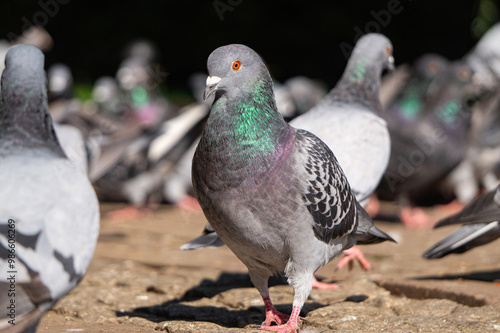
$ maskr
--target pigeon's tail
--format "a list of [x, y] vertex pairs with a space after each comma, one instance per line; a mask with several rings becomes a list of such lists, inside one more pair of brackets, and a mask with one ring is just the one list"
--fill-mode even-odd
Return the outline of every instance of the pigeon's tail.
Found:
[[397, 242], [390, 236], [381, 230], [374, 226], [372, 226], [368, 231], [367, 233], [359, 233], [361, 234], [356, 233], [355, 236], [357, 245], [377, 244], [386, 241], [391, 241], [395, 243]]
[[193, 250], [201, 248], [210, 247], [219, 247], [224, 246], [224, 243], [215, 232], [212, 231], [212, 232], [204, 234], [191, 241], [184, 244], [179, 248], [182, 250]]
[[437, 243], [423, 254], [422, 257], [428, 259], [438, 259], [452, 253], [463, 253], [475, 247], [486, 244], [500, 237], [500, 225], [498, 221], [488, 223], [483, 223], [471, 225], [466, 225], [458, 229]]
[[354, 234], [356, 241], [357, 245], [363, 245], [380, 243], [386, 241], [391, 241], [395, 243], [397, 242], [393, 238], [384, 232], [373, 225], [373, 221], [365, 210], [357, 202], [358, 220], [358, 228]]

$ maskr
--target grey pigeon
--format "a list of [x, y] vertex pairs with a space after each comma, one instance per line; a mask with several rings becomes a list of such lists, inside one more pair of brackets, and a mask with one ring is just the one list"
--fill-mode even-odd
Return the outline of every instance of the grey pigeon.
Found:
[[500, 184], [496, 189], [488, 192], [473, 201], [462, 210], [461, 212], [440, 221], [436, 224], [435, 228], [455, 224], [465, 224], [463, 226], [433, 246], [422, 255], [424, 258], [431, 259], [441, 258], [452, 253], [463, 253], [475, 247], [483, 245], [500, 238]]
[[[374, 226], [370, 218], [356, 200], [341, 168], [328, 146], [310, 132], [292, 127], [286, 123], [276, 108], [270, 75], [261, 58], [251, 49], [243, 45], [228, 45], [217, 49], [209, 56], [207, 64], [209, 73], [205, 97], [215, 94], [215, 100], [193, 159], [193, 187], [207, 220], [224, 242], [247, 267], [252, 281], [262, 296], [266, 309], [266, 318], [260, 329], [282, 332], [296, 332], [302, 307], [311, 290], [314, 272], [326, 264], [342, 251], [356, 244], [376, 243], [392, 239]], [[280, 272], [284, 273], [294, 290], [293, 310], [289, 317], [277, 311], [269, 298], [268, 277]], [[271, 327], [271, 322], [276, 322], [279, 326]]]
[[284, 85], [276, 81], [274, 83], [274, 93], [277, 107], [279, 111], [285, 119], [292, 119], [296, 114], [296, 108], [294, 100], [289, 88]]
[[[284, 82], [285, 87], [288, 89], [294, 102], [297, 114], [301, 114], [309, 110], [322, 100], [327, 93], [328, 92], [322, 82], [308, 78], [304, 76], [296, 76], [289, 79]], [[279, 104], [278, 107], [279, 110]]]
[[58, 63], [51, 66], [47, 72], [48, 78], [48, 86], [49, 100], [52, 101], [56, 99], [70, 99], [73, 95], [73, 77], [70, 69], [66, 64]]
[[423, 110], [413, 119], [408, 118], [404, 124], [400, 120], [392, 119], [387, 119], [391, 137], [391, 156], [387, 170], [378, 189], [378, 195], [385, 200], [397, 200], [404, 205], [401, 211], [401, 219], [408, 226], [423, 226], [431, 223], [428, 218], [421, 209], [412, 209], [409, 204], [424, 205], [433, 205], [440, 202], [445, 203], [449, 202], [452, 195], [439, 190], [439, 185], [462, 160], [465, 155], [467, 140], [467, 136], [470, 126], [471, 107], [473, 103], [473, 93], [468, 89], [472, 86], [471, 77], [471, 71], [462, 62], [455, 62], [450, 64], [433, 80], [432, 85], [436, 86], [431, 98], [425, 101], [422, 106]]
[[[62, 297], [74, 288], [84, 275], [91, 260], [96, 243], [99, 229], [99, 209], [96, 195], [86, 175], [78, 165], [67, 158], [56, 137], [47, 104], [46, 80], [44, 70], [44, 57], [40, 50], [30, 44], [11, 47], [6, 57], [6, 66], [1, 79], [0, 132], [0, 200], [0, 269], [0, 306], [3, 310], [0, 314], [0, 332], [35, 332], [37, 324], [42, 314], [49, 309]], [[11, 317], [13, 303], [15, 315]], [[15, 295], [11, 293], [13, 283]]]
[[480, 85], [486, 88], [493, 89], [498, 86], [500, 79], [500, 43], [498, 42], [500, 38], [500, 23], [497, 23], [487, 31], [470, 53], [465, 56], [464, 60], [474, 73], [473, 79], [475, 83]]
[[391, 42], [383, 35], [373, 33], [362, 36], [356, 44], [343, 75], [335, 88], [331, 90], [323, 100], [310, 110], [289, 122], [292, 126], [304, 129], [314, 133], [333, 151], [341, 166], [357, 199], [362, 205], [366, 204], [370, 196], [376, 188], [388, 165], [390, 153], [390, 138], [386, 123], [380, 116], [383, 112], [379, 97], [380, 77], [384, 69], [393, 67], [392, 46]]
[[315, 105], [326, 95], [327, 91], [321, 82], [302, 76], [296, 76], [287, 80], [282, 84], [275, 82], [274, 85], [274, 92], [278, 111], [282, 114], [285, 119], [292, 119], [310, 109]]
[[413, 67], [409, 71], [408, 76], [405, 81], [399, 83], [399, 90], [385, 108], [383, 116], [387, 121], [397, 127], [405, 126], [407, 125], [412, 126], [414, 121], [423, 113], [427, 101], [431, 99], [438, 90], [435, 83], [436, 77], [443, 73], [448, 65], [448, 60], [436, 54], [425, 54], [416, 60]]
[[[370, 196], [377, 186], [386, 169], [390, 154], [390, 137], [384, 120], [378, 116], [383, 112], [379, 99], [379, 91], [381, 72], [387, 68], [392, 68], [394, 61], [392, 55], [392, 44], [385, 36], [378, 34], [369, 34], [362, 37], [357, 43], [342, 78], [335, 87], [317, 105], [307, 112], [297, 117], [290, 122], [292, 126], [305, 129], [315, 134], [333, 150], [346, 175], [352, 190], [358, 201], [365, 206]], [[183, 245], [180, 249], [191, 250], [208, 246], [212, 247], [220, 246], [224, 243], [216, 239], [212, 229], [208, 223], [201, 236]], [[294, 95], [299, 97], [306, 86], [313, 86], [312, 82], [306, 85], [307, 79], [300, 76], [287, 81], [287, 86], [297, 90]]]
[[[183, 207], [184, 203], [192, 204], [198, 207], [194, 209], [200, 210], [199, 205], [195, 199], [189, 196], [189, 193], [192, 192], [191, 169], [192, 165], [192, 161], [199, 139], [198, 137], [191, 145], [176, 164], [173, 170], [164, 180], [164, 185], [163, 194], [165, 199], [170, 203], [175, 204], [180, 207]], [[184, 208], [188, 208], [185, 205]]]

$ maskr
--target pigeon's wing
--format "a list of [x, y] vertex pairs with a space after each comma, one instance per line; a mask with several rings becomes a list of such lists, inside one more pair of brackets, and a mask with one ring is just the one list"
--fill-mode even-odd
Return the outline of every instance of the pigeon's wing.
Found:
[[498, 201], [500, 194], [500, 186], [496, 189], [488, 192], [473, 201], [460, 212], [450, 217], [443, 219], [436, 224], [435, 228], [453, 224], [487, 223], [494, 221], [500, 221], [500, 205]]
[[440, 258], [452, 253], [463, 253], [475, 247], [483, 245], [500, 238], [500, 225], [498, 221], [487, 223], [481, 223], [470, 225], [465, 225], [452, 233], [437, 243], [423, 254], [422, 256], [427, 259], [435, 259]]
[[325, 243], [329, 243], [333, 240], [351, 233], [356, 230], [357, 224], [357, 209], [354, 196], [351, 191], [349, 184], [340, 166], [332, 152], [321, 140], [311, 133], [304, 130], [297, 130], [296, 135], [299, 140], [303, 142], [304, 153], [306, 157], [304, 166], [308, 176], [306, 190], [303, 194], [302, 198], [314, 220], [313, 228], [317, 237]]

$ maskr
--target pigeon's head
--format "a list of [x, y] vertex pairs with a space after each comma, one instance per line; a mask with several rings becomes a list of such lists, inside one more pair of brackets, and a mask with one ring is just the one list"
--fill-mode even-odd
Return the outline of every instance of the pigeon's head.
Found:
[[243, 89], [250, 83], [263, 79], [271, 80], [269, 73], [260, 56], [255, 51], [244, 45], [236, 44], [232, 44], [217, 48], [210, 55], [207, 62], [208, 71], [209, 75], [206, 82], [206, 88], [204, 92], [204, 98], [205, 100], [216, 91], [232, 94], [241, 89]]
[[62, 97], [66, 95], [71, 93], [73, 83], [73, 79], [70, 68], [63, 64], [59, 63], [51, 66], [48, 71], [48, 80], [49, 84], [48, 86], [49, 94], [53, 97]]
[[422, 56], [415, 62], [415, 68], [417, 76], [428, 79], [431, 79], [437, 76], [438, 74], [443, 72], [448, 65], [448, 60], [440, 55], [436, 54], [429, 53]]
[[2, 76], [2, 82], [7, 79], [10, 86], [16, 85], [25, 85], [31, 82], [39, 80], [45, 81], [44, 62], [44, 55], [38, 48], [32, 45], [20, 44], [10, 48], [5, 57], [5, 70]]
[[368, 58], [372, 58], [371, 60], [381, 63], [384, 69], [393, 70], [394, 68], [393, 47], [391, 42], [388, 38], [381, 34], [375, 33], [370, 33], [361, 37], [357, 42], [354, 49], [353, 53], [353, 57]]

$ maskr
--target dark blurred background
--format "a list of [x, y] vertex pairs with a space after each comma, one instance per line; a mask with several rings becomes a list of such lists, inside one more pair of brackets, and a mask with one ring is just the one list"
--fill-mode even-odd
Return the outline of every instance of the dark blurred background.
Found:
[[396, 64], [411, 62], [423, 53], [436, 52], [450, 59], [460, 58], [471, 49], [478, 39], [498, 18], [498, 2], [493, 0], [431, 1], [404, 0], [376, 1], [333, 1], [329, 2], [299, 1], [278, 2], [241, 0], [212, 0], [196, 3], [189, 1], [125, 1], [70, 0], [4, 1], [0, 5], [0, 38], [9, 39], [21, 34], [28, 24], [41, 24], [51, 35], [55, 43], [46, 56], [48, 66], [56, 61], [70, 65], [77, 83], [91, 84], [102, 75], [114, 75], [121, 61], [124, 47], [135, 38], [146, 38], [156, 43], [160, 51], [160, 62], [169, 74], [165, 82], [169, 90], [187, 91], [186, 79], [194, 71], [206, 71], [206, 60], [211, 51], [219, 46], [230, 43], [244, 43], [260, 53], [268, 64], [273, 75], [279, 82], [296, 75], [303, 75], [324, 80], [331, 88], [340, 76], [346, 63], [344, 52], [349, 51], [360, 32], [378, 31], [386, 35], [393, 41]]

